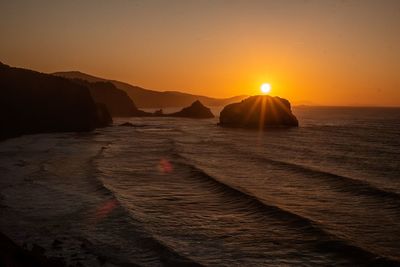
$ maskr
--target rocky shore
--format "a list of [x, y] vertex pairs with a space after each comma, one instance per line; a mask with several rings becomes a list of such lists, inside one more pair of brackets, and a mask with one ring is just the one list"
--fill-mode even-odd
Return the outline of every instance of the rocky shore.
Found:
[[19, 246], [4, 234], [0, 232], [0, 266], [11, 267], [51, 267], [55, 266], [62, 267], [67, 266], [63, 258], [59, 257], [46, 257], [44, 253], [45, 253], [45, 249], [38, 245], [37, 244], [33, 244], [31, 249], [24, 247]]

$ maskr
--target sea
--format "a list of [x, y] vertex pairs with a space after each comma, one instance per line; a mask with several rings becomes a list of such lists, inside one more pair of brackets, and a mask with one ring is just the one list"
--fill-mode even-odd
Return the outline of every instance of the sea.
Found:
[[[63, 133], [28, 135], [0, 142], [0, 230], [19, 244], [29, 249], [35, 244], [43, 247], [47, 256], [63, 257], [68, 264], [82, 266], [400, 266], [400, 108], [310, 107], [294, 107], [294, 113], [300, 121], [300, 128], [256, 130], [224, 128], [217, 125], [219, 119], [153, 118], [116, 118], [113, 126], [86, 133]], [[132, 123], [131, 127], [119, 126], [126, 122]]]

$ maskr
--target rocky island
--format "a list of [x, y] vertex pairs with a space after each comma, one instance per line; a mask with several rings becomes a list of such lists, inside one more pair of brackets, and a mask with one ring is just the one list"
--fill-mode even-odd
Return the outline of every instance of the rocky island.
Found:
[[182, 109], [181, 111], [169, 114], [164, 115], [166, 116], [179, 117], [183, 117], [201, 119], [210, 118], [214, 118], [214, 116], [210, 109], [205, 106], [198, 100], [197, 100], [191, 104], [191, 106]]
[[260, 129], [278, 127], [298, 127], [299, 124], [297, 119], [293, 114], [291, 110], [291, 105], [289, 101], [279, 97], [263, 96], [259, 95], [250, 97], [238, 103], [231, 104], [224, 107], [220, 114], [220, 120], [219, 125], [225, 127], [234, 127]]

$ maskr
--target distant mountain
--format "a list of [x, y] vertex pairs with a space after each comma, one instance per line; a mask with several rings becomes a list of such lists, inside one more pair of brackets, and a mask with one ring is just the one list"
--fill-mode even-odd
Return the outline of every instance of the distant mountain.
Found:
[[96, 105], [92, 97], [88, 88], [73, 82], [71, 80], [26, 69], [11, 67], [0, 63], [0, 139], [12, 137], [23, 134], [27, 134], [49, 132], [80, 131], [90, 131], [97, 127], [107, 126], [112, 120], [105, 106], [100, 104]]
[[106, 107], [112, 117], [122, 117], [143, 116], [150, 115], [145, 112], [138, 109], [132, 100], [127, 94], [126, 92], [115, 87], [115, 85], [110, 82], [90, 82], [86, 80], [80, 79], [70, 79], [74, 82], [88, 87], [93, 98], [96, 103], [103, 103]]
[[317, 106], [319, 105], [315, 103], [310, 101], [304, 100], [302, 101], [295, 101], [293, 102], [293, 106], [297, 107], [300, 106]]
[[52, 74], [55, 75], [71, 79], [82, 79], [91, 82], [102, 82], [106, 81], [110, 82], [120, 89], [126, 92], [131, 98], [137, 106], [139, 108], [156, 108], [179, 107], [185, 107], [190, 105], [197, 100], [198, 100], [208, 106], [221, 106], [240, 101], [248, 96], [237, 96], [229, 98], [220, 99], [190, 94], [174, 91], [166, 91], [162, 92], [143, 88], [118, 81], [101, 78], [90, 75], [77, 71], [71, 71], [69, 72], [57, 72]]

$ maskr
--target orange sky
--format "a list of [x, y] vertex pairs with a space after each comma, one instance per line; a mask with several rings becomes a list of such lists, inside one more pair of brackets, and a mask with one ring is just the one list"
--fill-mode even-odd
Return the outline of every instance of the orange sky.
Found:
[[288, 98], [295, 103], [308, 103], [326, 105], [353, 105], [400, 106], [400, 1], [356, 0], [351, 1], [299, 0], [265, 1], [249, 0], [238, 1], [232, 0], [197, 0], [165, 1], [161, 0], [77, 1], [16, 1], [0, 2], [0, 61], [6, 64], [47, 72], [77, 70], [98, 76], [124, 81], [150, 89], [161, 90], [175, 90], [217, 97], [225, 97], [243, 94], [258, 94], [261, 83], [267, 82], [272, 84], [272, 94]]

